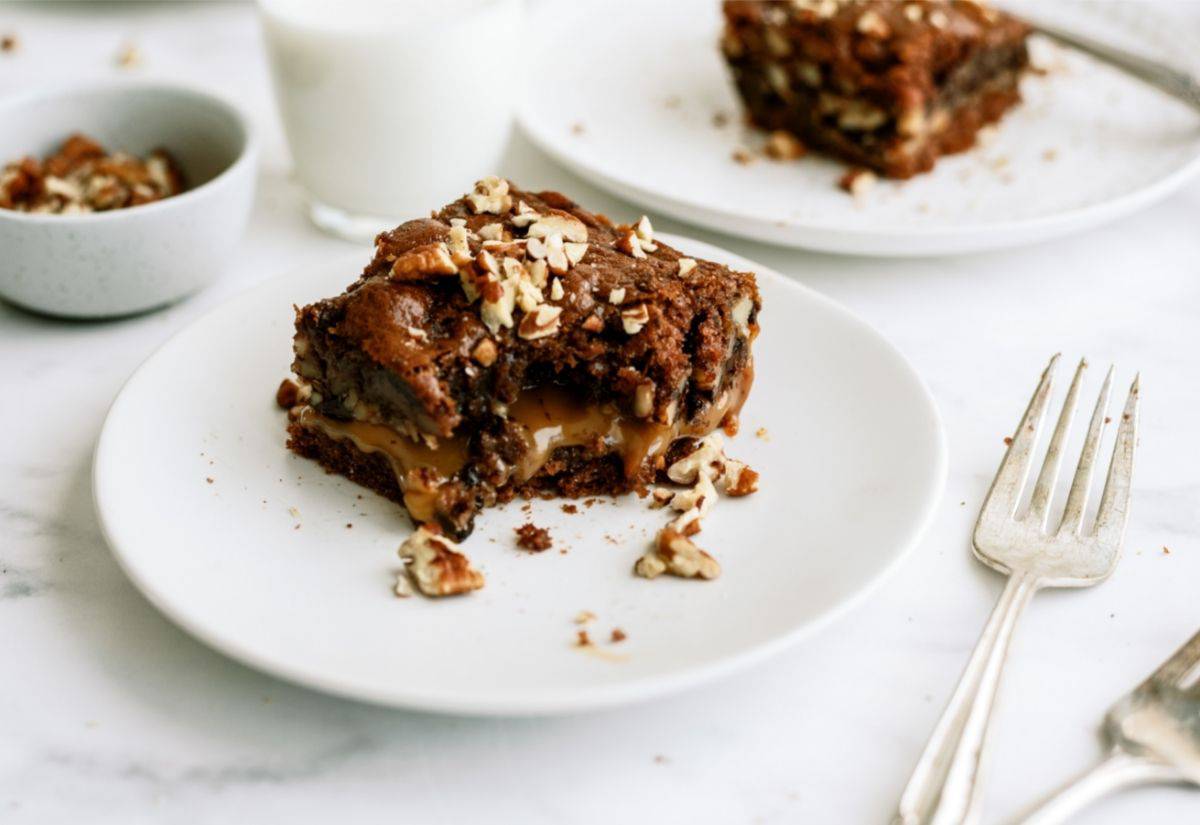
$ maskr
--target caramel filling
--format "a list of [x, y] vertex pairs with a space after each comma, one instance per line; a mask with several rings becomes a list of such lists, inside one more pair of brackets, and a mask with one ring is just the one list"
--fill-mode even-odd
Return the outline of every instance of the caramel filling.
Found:
[[[624, 415], [613, 404], [597, 404], [580, 399], [561, 387], [548, 386], [528, 389], [507, 409], [508, 418], [521, 426], [526, 447], [520, 460], [512, 470], [512, 480], [522, 484], [537, 475], [558, 449], [566, 447], [598, 447], [600, 452], [620, 454], [626, 478], [633, 478], [646, 462], [664, 454], [677, 437], [704, 436], [727, 421], [735, 420], [752, 384], [753, 370], [748, 365], [703, 415], [694, 421], [661, 424]], [[453, 476], [468, 462], [468, 436], [440, 439], [435, 448], [413, 440], [384, 425], [359, 421], [340, 421], [325, 416], [307, 406], [300, 412], [299, 423], [337, 439], [349, 439], [361, 452], [382, 454], [388, 458], [405, 497], [406, 506], [418, 522], [431, 519], [437, 488], [422, 473], [432, 469], [442, 480]]]
[[342, 421], [325, 416], [306, 406], [300, 412], [298, 421], [303, 426], [316, 429], [333, 439], [348, 439], [360, 451], [366, 453], [379, 453], [388, 458], [399, 485], [404, 494], [405, 505], [416, 522], [432, 521], [437, 489], [414, 471], [425, 469], [434, 470], [441, 478], [449, 478], [459, 471], [467, 461], [467, 443], [465, 438], [440, 439], [435, 448], [411, 439], [384, 425], [360, 421]]

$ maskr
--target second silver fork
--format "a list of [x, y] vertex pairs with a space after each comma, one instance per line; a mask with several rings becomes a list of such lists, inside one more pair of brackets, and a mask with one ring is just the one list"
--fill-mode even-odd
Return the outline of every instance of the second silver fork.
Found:
[[1010, 577], [955, 690], [924, 751], [902, 796], [895, 822], [905, 825], [953, 825], [973, 820], [977, 814], [979, 779], [985, 737], [1008, 647], [1019, 615], [1034, 593], [1042, 587], [1085, 587], [1105, 580], [1115, 568], [1127, 523], [1137, 423], [1138, 383], [1135, 378], [1125, 405], [1095, 522], [1089, 531], [1084, 524], [1088, 495], [1103, 430], [1113, 374], [1110, 368], [1095, 406], [1060, 524], [1050, 525], [1050, 506], [1087, 361], [1080, 362], [1053, 433], [1026, 514], [1017, 514], [1042, 425], [1059, 356], [1055, 355], [1047, 367], [1010, 444], [982, 508], [973, 536], [974, 555], [983, 563]]

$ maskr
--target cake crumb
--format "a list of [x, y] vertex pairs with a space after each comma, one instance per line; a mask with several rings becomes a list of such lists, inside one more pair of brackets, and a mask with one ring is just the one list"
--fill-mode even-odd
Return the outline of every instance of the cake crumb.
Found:
[[582, 629], [577, 631], [576, 638], [576, 647], [590, 647], [592, 644], [588, 632]]
[[570, 514], [578, 514], [578, 508], [575, 504], [567, 503], [560, 506], [563, 513]]
[[530, 522], [514, 529], [517, 536], [517, 547], [533, 552], [541, 552], [552, 547], [552, 541], [548, 529], [535, 526]]
[[348, 522], [345, 526], [347, 530], [348, 529], [352, 529], [353, 528], [353, 524]]
[[610, 639], [612, 643], [619, 643], [627, 639], [627, 634], [619, 628], [612, 628]]
[[210, 485], [214, 483], [214, 478], [212, 477], [206, 477], [206, 483], [210, 484]]
[[728, 113], [721, 111], [716, 111], [712, 117], [712, 123], [715, 128], [723, 128], [729, 123], [730, 119]]
[[769, 441], [770, 439], [769, 433], [766, 427], [759, 427], [755, 432], [755, 436], [760, 439], [765, 441]]
[[862, 167], [852, 167], [838, 181], [839, 188], [856, 197], [863, 196], [876, 184], [878, 179], [874, 172]]
[[10, 33], [0, 36], [0, 52], [7, 53], [12, 53], [16, 51], [19, 45], [16, 35]]
[[750, 165], [755, 159], [754, 155], [748, 150], [743, 147], [737, 147], [731, 154], [731, 158], [740, 165]]
[[581, 610], [573, 619], [574, 623], [580, 625], [585, 625], [597, 619], [596, 614], [589, 610]]
[[582, 135], [586, 132], [586, 126], [581, 122], [576, 122], [571, 125], [570, 130], [572, 134], [577, 136]]
[[117, 65], [122, 68], [134, 68], [142, 64], [142, 55], [140, 50], [135, 44], [129, 43], [122, 47], [116, 58]]
[[1056, 160], [1058, 156], [1058, 151], [1054, 148], [1048, 148], [1042, 152], [1042, 159], [1047, 162], [1052, 162]]
[[1170, 549], [1166, 546], [1162, 546], [1162, 551], [1164, 555], [1170, 555], [1171, 553]]
[[1013, 438], [1009, 436], [1005, 436], [1003, 441], [1006, 446], [1011, 446], [1013, 442]]
[[764, 147], [764, 151], [767, 156], [776, 160], [793, 160], [803, 157], [807, 151], [805, 145], [791, 133], [784, 130], [775, 130], [769, 136]]

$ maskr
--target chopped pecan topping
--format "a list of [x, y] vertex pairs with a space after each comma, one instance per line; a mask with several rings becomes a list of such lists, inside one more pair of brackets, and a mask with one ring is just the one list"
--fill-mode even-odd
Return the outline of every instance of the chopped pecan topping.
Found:
[[[458, 545], [443, 535], [437, 525], [422, 525], [400, 547], [399, 554], [406, 563], [406, 572], [421, 593], [431, 597], [437, 597], [461, 594], [484, 587], [484, 576], [472, 567], [468, 558], [458, 550]], [[398, 580], [397, 593], [402, 589]]]
[[563, 240], [576, 243], [586, 243], [588, 239], [588, 231], [586, 225], [576, 217], [564, 212], [555, 211], [549, 214], [540, 215], [529, 225], [526, 235], [531, 238], [548, 238], [554, 235], [560, 235]]
[[534, 340], [551, 336], [558, 332], [562, 307], [546, 304], [541, 304], [525, 315], [518, 329], [518, 336], [528, 340]]
[[396, 258], [391, 267], [391, 277], [400, 280], [419, 280], [430, 276], [457, 275], [459, 271], [445, 242], [435, 242], [415, 247]]
[[714, 558], [695, 544], [684, 534], [668, 526], [660, 532], [653, 548], [640, 559], [635, 566], [635, 571], [638, 575], [651, 579], [665, 573], [684, 578], [714, 579], [720, 575], [720, 566]]
[[471, 353], [472, 359], [483, 367], [488, 367], [495, 363], [498, 355], [498, 351], [495, 344], [491, 339], [483, 338], [476, 344]]
[[623, 328], [628, 335], [635, 335], [640, 332], [649, 321], [650, 317], [649, 310], [646, 304], [637, 304], [621, 311], [621, 316]]
[[477, 182], [473, 192], [467, 196], [468, 202], [475, 213], [505, 214], [512, 209], [512, 199], [509, 193], [509, 184], [506, 180], [493, 176], [489, 176]]

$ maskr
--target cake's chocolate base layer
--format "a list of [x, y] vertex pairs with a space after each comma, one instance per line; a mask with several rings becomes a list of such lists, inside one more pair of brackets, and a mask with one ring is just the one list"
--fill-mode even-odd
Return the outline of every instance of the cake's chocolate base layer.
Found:
[[1021, 100], [1018, 86], [1019, 74], [1014, 72], [996, 80], [985, 90], [960, 100], [953, 108], [939, 110], [930, 120], [937, 128], [920, 137], [902, 137], [886, 130], [882, 133], [845, 131], [832, 124], [820, 113], [817, 94], [800, 93], [804, 100], [785, 106], [776, 99], [762, 93], [762, 83], [750, 72], [739, 76], [739, 89], [746, 103], [749, 119], [755, 125], [768, 131], [783, 130], [793, 133], [806, 145], [855, 164], [870, 168], [887, 177], [905, 179], [933, 168], [938, 157], [962, 152], [974, 146], [979, 129], [998, 120]]
[[[509, 501], [518, 496], [579, 498], [589, 496], [614, 496], [642, 489], [654, 479], [656, 469], [648, 464], [631, 478], [626, 476], [623, 460], [619, 454], [575, 446], [557, 449], [537, 474], [523, 483], [510, 483], [494, 491], [494, 500], [485, 502], [475, 492], [460, 483], [452, 482], [442, 487], [432, 510], [433, 518], [446, 533], [458, 541], [472, 532], [475, 513], [484, 505]], [[362, 451], [350, 440], [331, 437], [318, 429], [293, 421], [288, 428], [289, 436], [288, 447], [297, 454], [317, 462], [328, 472], [340, 475], [410, 509], [414, 522], [424, 520], [412, 513], [390, 459], [381, 453]]]
[[301, 456], [314, 460], [331, 473], [338, 474], [395, 502], [404, 504], [404, 496], [389, 459], [381, 453], [367, 453], [359, 450], [350, 441], [333, 438], [319, 431], [294, 422], [288, 426], [289, 439], [287, 445], [289, 449]]

